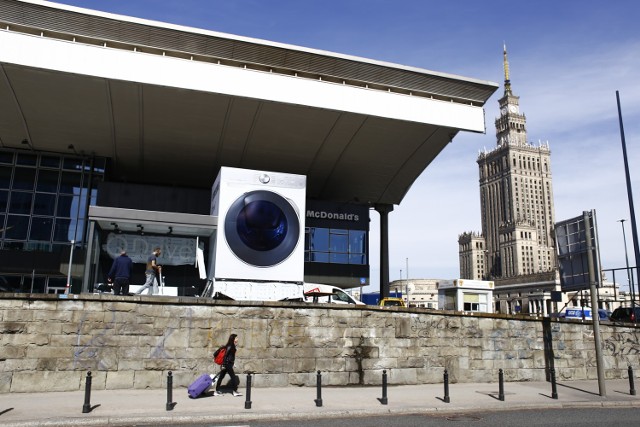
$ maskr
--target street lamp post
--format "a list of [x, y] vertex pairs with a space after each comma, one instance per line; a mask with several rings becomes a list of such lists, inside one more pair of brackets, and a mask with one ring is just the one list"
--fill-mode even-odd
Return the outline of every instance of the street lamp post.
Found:
[[626, 268], [627, 270], [628, 280], [631, 296], [632, 307], [635, 307], [634, 285], [632, 276], [630, 272], [628, 257], [626, 238], [626, 235], [624, 225], [625, 219], [621, 219], [621, 220], [616, 221], [621, 223], [623, 235], [623, 239], [625, 251]]

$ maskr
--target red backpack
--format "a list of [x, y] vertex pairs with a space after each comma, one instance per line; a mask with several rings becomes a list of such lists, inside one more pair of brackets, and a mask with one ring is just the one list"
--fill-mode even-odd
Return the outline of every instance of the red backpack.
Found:
[[224, 346], [219, 348], [215, 351], [213, 355], [214, 361], [217, 365], [222, 365], [224, 361], [226, 354], [226, 347]]

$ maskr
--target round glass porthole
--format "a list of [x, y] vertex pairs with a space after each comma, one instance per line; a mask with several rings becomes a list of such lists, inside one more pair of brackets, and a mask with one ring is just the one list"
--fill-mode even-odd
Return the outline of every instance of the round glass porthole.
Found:
[[261, 267], [267, 267], [277, 265], [289, 257], [296, 247], [299, 239], [300, 231], [300, 222], [295, 210], [287, 199], [273, 192], [260, 190], [246, 193], [237, 199], [231, 206], [226, 215], [224, 224], [226, 239], [233, 253], [240, 259], [248, 264]]

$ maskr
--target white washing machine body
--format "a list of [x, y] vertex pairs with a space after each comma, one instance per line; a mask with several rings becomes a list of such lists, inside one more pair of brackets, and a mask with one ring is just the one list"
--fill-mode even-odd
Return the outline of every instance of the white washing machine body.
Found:
[[302, 175], [222, 167], [212, 189], [212, 199], [211, 214], [218, 217], [218, 226], [213, 253], [213, 262], [212, 275], [214, 280], [290, 282], [304, 282], [304, 249], [306, 185], [306, 177]]

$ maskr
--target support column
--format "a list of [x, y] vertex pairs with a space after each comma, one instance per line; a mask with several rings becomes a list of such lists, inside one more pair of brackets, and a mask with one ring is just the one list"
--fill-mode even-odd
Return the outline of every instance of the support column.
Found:
[[388, 238], [389, 234], [388, 219], [388, 215], [393, 209], [393, 205], [383, 204], [375, 204], [375, 210], [380, 214], [380, 298], [385, 298], [389, 296], [389, 242]]

